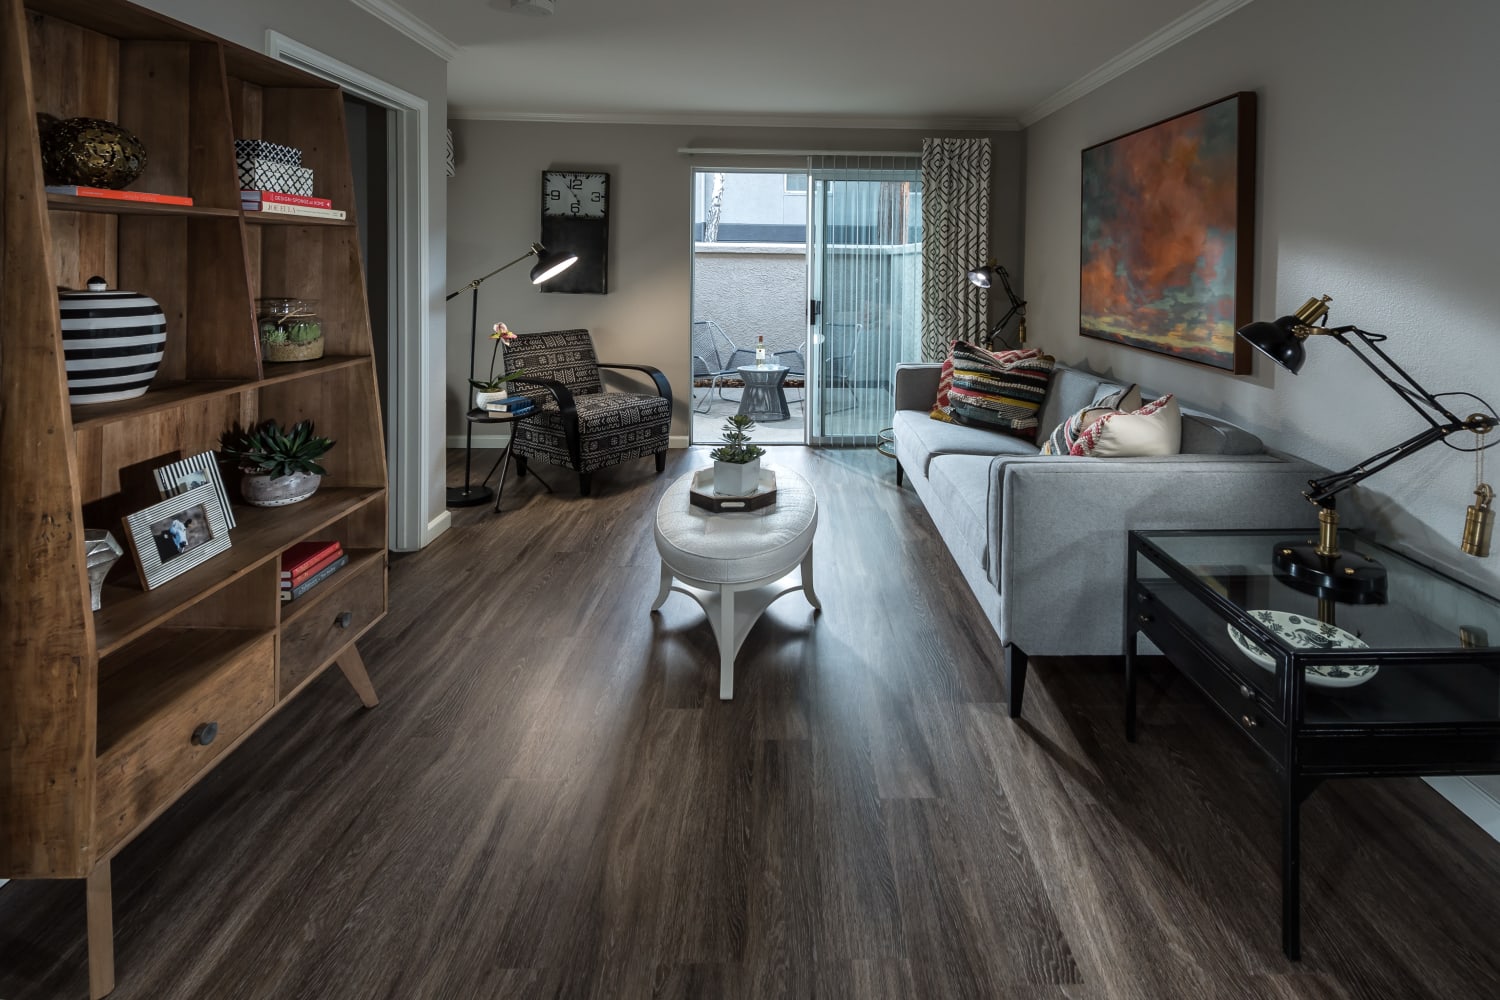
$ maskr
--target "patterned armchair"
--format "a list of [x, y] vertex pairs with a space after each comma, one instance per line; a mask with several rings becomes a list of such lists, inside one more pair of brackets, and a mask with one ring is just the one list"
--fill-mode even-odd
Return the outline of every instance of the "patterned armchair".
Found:
[[[671, 388], [663, 372], [645, 365], [598, 363], [590, 334], [584, 329], [518, 335], [504, 350], [505, 372], [525, 371], [509, 384], [535, 398], [540, 406], [536, 414], [513, 425], [514, 445], [518, 473], [525, 476], [527, 460], [534, 459], [574, 470], [579, 474], [581, 495], [590, 496], [593, 471], [654, 454], [657, 473], [664, 471], [672, 409]], [[599, 368], [626, 369], [647, 373], [655, 383], [657, 394], [604, 391]]]

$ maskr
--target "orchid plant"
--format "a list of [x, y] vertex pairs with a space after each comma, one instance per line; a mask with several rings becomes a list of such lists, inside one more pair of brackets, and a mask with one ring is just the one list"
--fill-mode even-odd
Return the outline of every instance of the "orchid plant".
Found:
[[499, 322], [494, 325], [490, 339], [495, 342], [489, 369], [490, 378], [484, 381], [471, 379], [470, 384], [476, 391], [495, 392], [501, 389], [504, 385], [522, 374], [524, 369], [519, 368], [513, 372], [496, 376], [494, 370], [499, 351], [502, 345], [510, 343], [517, 339], [517, 335], [508, 329], [505, 323]]

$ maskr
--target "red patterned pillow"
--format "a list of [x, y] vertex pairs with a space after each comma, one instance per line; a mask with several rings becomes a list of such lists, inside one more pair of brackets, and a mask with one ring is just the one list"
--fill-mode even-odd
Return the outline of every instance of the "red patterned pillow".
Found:
[[997, 367], [1006, 367], [1020, 360], [1036, 358], [1042, 353], [1035, 349], [986, 352], [981, 347], [959, 340], [951, 343], [949, 352], [942, 365], [935, 403], [929, 415], [932, 419], [953, 423], [962, 422], [954, 417], [952, 394], [956, 350], [966, 364], [972, 364], [976, 358], [992, 358]]

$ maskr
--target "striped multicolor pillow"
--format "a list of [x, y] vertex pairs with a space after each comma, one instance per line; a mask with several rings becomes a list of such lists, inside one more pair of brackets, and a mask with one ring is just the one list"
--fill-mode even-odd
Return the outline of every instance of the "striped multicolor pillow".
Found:
[[956, 339], [950, 345], [950, 351], [942, 364], [935, 403], [929, 415], [933, 419], [945, 422], [960, 422], [953, 413], [951, 393], [955, 366], [955, 351], [959, 351], [965, 358], [991, 358], [996, 365], [1005, 365], [1019, 359], [1034, 357], [1041, 353], [1037, 350], [1009, 350], [994, 352], [986, 352], [978, 346]]
[[1029, 440], [1036, 437], [1039, 411], [1043, 403], [1055, 362], [1054, 358], [1035, 349], [991, 354], [969, 343], [955, 342], [952, 352], [953, 374], [949, 398], [953, 420], [958, 423], [989, 427]]

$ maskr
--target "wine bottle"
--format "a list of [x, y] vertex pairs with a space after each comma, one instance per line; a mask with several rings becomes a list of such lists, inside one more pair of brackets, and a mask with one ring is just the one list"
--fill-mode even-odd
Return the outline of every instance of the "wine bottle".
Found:
[[764, 365], [767, 360], [767, 354], [763, 335], [759, 335], [757, 345], [755, 351], [755, 357], [757, 365]]

